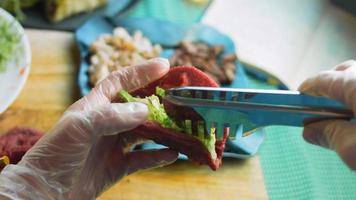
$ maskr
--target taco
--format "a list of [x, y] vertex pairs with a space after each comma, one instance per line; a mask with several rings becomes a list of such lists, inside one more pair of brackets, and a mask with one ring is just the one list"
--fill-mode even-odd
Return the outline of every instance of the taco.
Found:
[[[146, 104], [149, 109], [149, 113], [148, 120], [143, 124], [131, 131], [155, 142], [164, 145], [185, 155], [195, 163], [209, 165], [211, 169], [216, 170], [222, 165], [222, 155], [225, 147], [225, 143], [229, 134], [228, 129], [224, 129], [223, 138], [217, 139], [216, 129], [206, 130], [204, 126], [196, 126], [196, 121], [201, 121], [204, 119], [189, 107], [178, 106], [164, 100], [164, 90], [171, 88], [185, 86], [195, 86], [218, 87], [218, 84], [201, 71], [194, 67], [184, 66], [172, 67], [169, 72], [162, 78], [144, 87], [130, 93], [123, 91], [119, 91], [119, 96], [122, 102], [141, 102]], [[208, 131], [209, 136], [203, 134]]]

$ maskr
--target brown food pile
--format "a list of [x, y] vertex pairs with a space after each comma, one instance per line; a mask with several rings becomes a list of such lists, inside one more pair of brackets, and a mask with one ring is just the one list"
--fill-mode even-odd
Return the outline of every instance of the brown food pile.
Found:
[[222, 55], [224, 49], [224, 45], [216, 45], [210, 46], [207, 44], [199, 42], [182, 41], [172, 57], [171, 56], [170, 62], [171, 66], [179, 66], [183, 65], [194, 66], [201, 70], [205, 73], [215, 81], [220, 84], [231, 84], [235, 77], [236, 68], [235, 61], [237, 60], [237, 56], [234, 54], [230, 54]]

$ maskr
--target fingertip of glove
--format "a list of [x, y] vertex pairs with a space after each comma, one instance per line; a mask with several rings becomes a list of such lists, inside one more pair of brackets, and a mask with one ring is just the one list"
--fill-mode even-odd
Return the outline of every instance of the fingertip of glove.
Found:
[[308, 82], [310, 81], [307, 80], [305, 81], [299, 86], [298, 90], [302, 92], [308, 91], [307, 90], [307, 89], [309, 86]]
[[356, 61], [352, 59], [350, 60], [348, 60], [342, 63], [335, 66], [334, 69], [336, 71], [342, 71], [346, 70], [350, 67], [356, 64]]
[[314, 85], [313, 83], [314, 79], [309, 79], [305, 80], [299, 87], [298, 90], [303, 93], [308, 93], [309, 95], [313, 95], [313, 89], [314, 91], [313, 87]]
[[311, 123], [313, 124], [306, 125], [303, 131], [303, 137], [305, 141], [311, 144], [316, 145], [327, 148], [329, 148], [328, 142], [327, 141], [324, 135], [324, 131], [325, 126], [323, 124], [317, 123]]
[[356, 144], [351, 144], [353, 145], [349, 145], [343, 148], [338, 152], [341, 158], [347, 166], [349, 166], [350, 169], [356, 171], [356, 154], [355, 156], [356, 148]]
[[147, 61], [147, 64], [150, 65], [151, 68], [155, 68], [152, 71], [160, 72], [160, 75], [164, 74], [169, 71], [170, 65], [168, 59], [164, 58], [156, 57], [158, 58], [153, 58]]
[[169, 64], [170, 66], [168, 59], [159, 57], [155, 57], [157, 58], [153, 58], [147, 61], [148, 63], [153, 64], [157, 63], [161, 65], [166, 68], [169, 68]]
[[312, 125], [307, 125], [309, 126], [305, 126], [303, 132], [303, 137], [305, 141], [311, 144], [316, 144], [315, 132]]

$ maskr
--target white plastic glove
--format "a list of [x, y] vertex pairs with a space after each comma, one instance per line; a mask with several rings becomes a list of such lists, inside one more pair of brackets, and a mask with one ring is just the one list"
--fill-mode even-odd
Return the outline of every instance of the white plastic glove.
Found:
[[[318, 96], [326, 96], [341, 101], [354, 112], [354, 116], [356, 117], [356, 62], [351, 60], [336, 66], [333, 70], [321, 72], [320, 74], [307, 80], [300, 86], [299, 90], [305, 93]], [[356, 170], [356, 123], [343, 120], [330, 120], [310, 124], [305, 127], [303, 135], [306, 141], [318, 145], [335, 150], [341, 158], [352, 170]]]
[[115, 72], [96, 86], [89, 94], [70, 106], [63, 116], [50, 132], [43, 137], [23, 158], [17, 165], [9, 165], [2, 172], [0, 176], [0, 195], [15, 199], [93, 199], [114, 183], [123, 177], [138, 170], [163, 166], [172, 163], [177, 159], [178, 153], [168, 149], [160, 150], [130, 151], [133, 146], [143, 141], [143, 139], [129, 132], [120, 133], [134, 128], [145, 121], [148, 110], [146, 105], [138, 103], [111, 103], [116, 97], [118, 91], [122, 89], [130, 91], [140, 88], [161, 77], [169, 70], [168, 60], [156, 58], [142, 65], [123, 69]]

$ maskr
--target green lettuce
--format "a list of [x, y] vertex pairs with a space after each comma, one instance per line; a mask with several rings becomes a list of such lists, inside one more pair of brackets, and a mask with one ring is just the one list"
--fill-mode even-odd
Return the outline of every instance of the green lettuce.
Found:
[[178, 132], [186, 133], [188, 135], [197, 139], [203, 143], [211, 154], [214, 160], [216, 158], [215, 147], [215, 128], [210, 129], [210, 134], [209, 138], [204, 136], [204, 128], [205, 130], [204, 124], [198, 124], [198, 135], [192, 135], [191, 124], [191, 120], [186, 120], [182, 122], [176, 122], [174, 119], [170, 118], [164, 108], [163, 104], [160, 103], [158, 96], [165, 96], [165, 90], [161, 88], [157, 87], [156, 90], [157, 95], [153, 95], [143, 98], [134, 97], [126, 91], [122, 90], [118, 94], [121, 99], [126, 102], [140, 102], [146, 104], [148, 108], [149, 112], [148, 116], [148, 120], [153, 121], [159, 123], [162, 127], [174, 130]]
[[11, 61], [14, 57], [16, 61], [18, 56], [17, 54], [19, 51], [19, 46], [21, 38], [21, 34], [14, 32], [14, 21], [12, 22], [8, 22], [4, 19], [0, 18], [0, 72], [4, 72], [6, 70], [6, 66], [10, 60]]
[[149, 96], [144, 98], [139, 98], [131, 96], [128, 92], [127, 92], [123, 90], [119, 92], [120, 99], [121, 98], [127, 102], [140, 102], [146, 104], [148, 108], [149, 112], [148, 116], [148, 120], [154, 121], [159, 123], [162, 127], [172, 129], [176, 131], [183, 131], [183, 129], [178, 126], [175, 122], [175, 121], [170, 118], [164, 109], [164, 105], [160, 103], [158, 96], [154, 95]]

